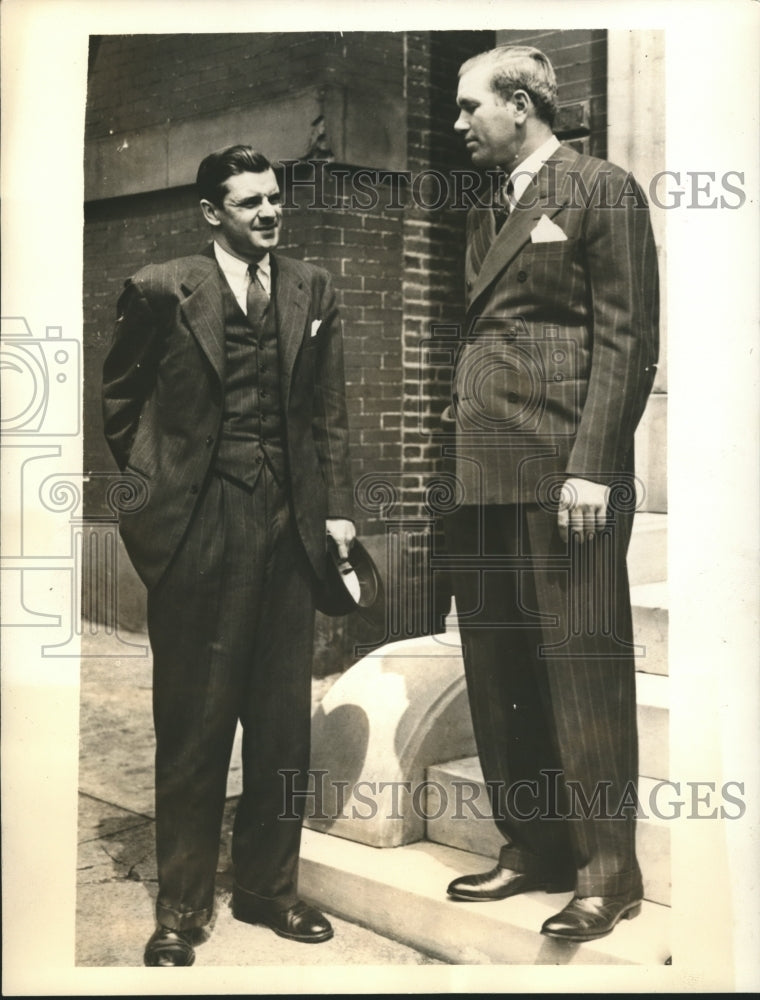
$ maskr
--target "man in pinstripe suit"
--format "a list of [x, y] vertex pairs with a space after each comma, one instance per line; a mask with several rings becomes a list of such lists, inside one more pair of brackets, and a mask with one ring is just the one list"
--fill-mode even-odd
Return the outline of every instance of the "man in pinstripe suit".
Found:
[[118, 465], [143, 481], [146, 503], [120, 518], [120, 531], [135, 567], [148, 588], [148, 627], [154, 662], [153, 706], [156, 735], [156, 838], [158, 869], [157, 927], [145, 948], [145, 965], [192, 965], [196, 933], [211, 920], [227, 774], [237, 720], [243, 725], [243, 792], [236, 811], [232, 843], [234, 869], [233, 914], [242, 921], [265, 924], [292, 941], [321, 942], [333, 936], [329, 921], [297, 898], [297, 877], [301, 822], [283, 802], [282, 768], [305, 776], [309, 765], [311, 666], [315, 601], [325, 569], [327, 532], [345, 559], [354, 536], [340, 320], [329, 275], [321, 269], [274, 254], [281, 231], [282, 211], [276, 175], [267, 160], [248, 146], [234, 146], [206, 156], [198, 171], [199, 204], [215, 240], [203, 253], [144, 268], [127, 283], [119, 303], [117, 328], [104, 367], [104, 431]]
[[455, 900], [494, 900], [533, 890], [574, 891], [568, 905], [542, 926], [545, 935], [582, 942], [608, 934], [620, 919], [633, 917], [641, 910], [642, 880], [635, 853], [635, 793], [637, 774], [636, 702], [630, 600], [625, 560], [634, 510], [633, 437], [653, 382], [658, 348], [658, 276], [655, 248], [645, 198], [633, 178], [618, 167], [562, 147], [552, 132], [557, 90], [553, 67], [540, 51], [526, 47], [501, 47], [471, 59], [460, 68], [457, 129], [477, 166], [504, 172], [497, 208], [472, 208], [468, 220], [466, 267], [467, 318], [454, 376], [450, 424], [455, 430], [457, 474], [464, 502], [448, 523], [449, 546], [471, 708], [478, 749], [504, 847], [493, 871], [457, 878], [447, 890]]

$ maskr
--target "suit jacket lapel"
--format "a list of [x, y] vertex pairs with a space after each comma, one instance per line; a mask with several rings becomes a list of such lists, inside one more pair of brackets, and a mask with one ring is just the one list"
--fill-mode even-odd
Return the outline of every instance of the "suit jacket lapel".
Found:
[[465, 277], [468, 289], [472, 288], [482, 268], [483, 263], [496, 236], [494, 213], [490, 207], [472, 209], [468, 221], [468, 236], [465, 263]]
[[303, 340], [310, 301], [310, 291], [306, 286], [303, 276], [289, 259], [272, 254], [273, 288], [278, 326], [280, 350], [281, 381], [283, 393], [283, 402], [287, 405], [293, 368], [297, 354]]
[[[181, 277], [181, 288], [187, 297], [181, 301], [181, 309], [187, 323], [222, 382], [224, 381], [226, 353], [221, 276], [211, 247], [193, 259], [190, 266]], [[303, 338], [310, 300], [310, 293], [301, 274], [289, 259], [272, 255], [273, 288], [280, 346], [280, 359], [284, 397], [287, 402], [293, 366]]]
[[[468, 302], [468, 308], [472, 306], [477, 298], [510, 263], [530, 239], [530, 234], [542, 215], [552, 216], [557, 214], [570, 199], [569, 181], [567, 175], [569, 168], [577, 159], [577, 155], [566, 147], [560, 146], [536, 175], [534, 184], [529, 185], [499, 233], [495, 235], [477, 275], [473, 277]], [[481, 218], [480, 226], [474, 230], [471, 239], [484, 240], [488, 236], [483, 227], [488, 227], [489, 220]], [[494, 227], [491, 220], [491, 232]]]
[[192, 257], [192, 264], [181, 278], [181, 288], [187, 297], [181, 301], [181, 308], [186, 321], [222, 382], [225, 376], [225, 342], [224, 315], [220, 273], [213, 253]]

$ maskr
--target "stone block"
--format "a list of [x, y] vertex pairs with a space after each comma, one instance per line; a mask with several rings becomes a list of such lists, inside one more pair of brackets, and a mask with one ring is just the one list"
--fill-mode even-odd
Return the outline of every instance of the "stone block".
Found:
[[627, 559], [630, 585], [634, 587], [640, 584], [661, 582], [667, 580], [667, 515], [647, 512], [641, 512], [635, 515], [633, 530]]
[[634, 639], [637, 646], [643, 647], [636, 659], [636, 669], [645, 673], [668, 674], [668, 608], [666, 583], [642, 584], [631, 589], [631, 599], [633, 615]]
[[644, 494], [641, 507], [642, 512], [667, 513], [667, 395], [660, 393], [653, 393], [650, 397], [635, 436], [635, 450], [636, 474], [643, 484]]
[[639, 741], [639, 773], [651, 778], [666, 778], [669, 774], [669, 698], [670, 686], [668, 677], [660, 675], [637, 672], [636, 676], [638, 709], [637, 714]]
[[315, 710], [312, 721], [312, 787], [318, 797], [306, 801], [307, 827], [379, 847], [390, 847], [418, 840], [424, 836], [424, 774], [429, 764], [474, 753], [474, 739], [467, 700], [460, 648], [438, 642], [435, 636], [390, 643], [363, 658], [338, 679]]
[[319, 102], [315, 88], [258, 106], [234, 107], [224, 112], [203, 115], [138, 130], [124, 132], [91, 142], [85, 166], [85, 199], [90, 201], [194, 184], [200, 159], [213, 150], [233, 143], [250, 141], [263, 150], [271, 161], [301, 158], [308, 148], [311, 123], [319, 113]]

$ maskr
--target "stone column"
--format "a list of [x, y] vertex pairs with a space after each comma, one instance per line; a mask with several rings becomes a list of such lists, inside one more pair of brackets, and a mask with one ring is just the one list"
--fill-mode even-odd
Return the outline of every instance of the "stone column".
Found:
[[[665, 33], [660, 30], [613, 30], [608, 32], [608, 159], [630, 170], [647, 192], [652, 178], [665, 168]], [[655, 386], [637, 435], [637, 472], [644, 484], [647, 493], [641, 509], [664, 514], [667, 509], [666, 464], [667, 346], [665, 212], [650, 204], [650, 211], [659, 257], [661, 289], [660, 358]]]

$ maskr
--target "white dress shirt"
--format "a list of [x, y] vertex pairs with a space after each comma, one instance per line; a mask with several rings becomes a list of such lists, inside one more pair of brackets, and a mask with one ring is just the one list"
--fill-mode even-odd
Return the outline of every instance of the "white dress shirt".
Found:
[[556, 136], [552, 135], [547, 141], [535, 150], [513, 170], [508, 179], [512, 184], [512, 191], [507, 203], [507, 208], [511, 211], [543, 165], [561, 145]]
[[[230, 254], [215, 240], [214, 245], [215, 257], [234, 295], [244, 314], [247, 313], [247, 293], [251, 278], [248, 270], [249, 263]], [[271, 296], [271, 263], [270, 256], [267, 252], [262, 259], [257, 262], [257, 277], [267, 294]]]

